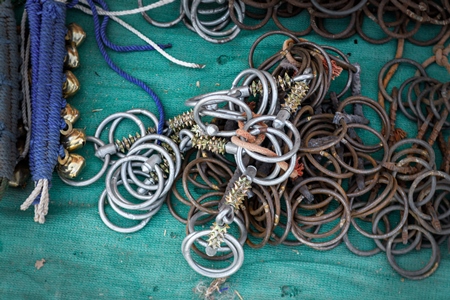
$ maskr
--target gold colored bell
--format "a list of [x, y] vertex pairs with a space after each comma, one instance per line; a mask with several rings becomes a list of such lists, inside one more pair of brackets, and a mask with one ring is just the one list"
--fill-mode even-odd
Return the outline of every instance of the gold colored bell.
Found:
[[66, 107], [61, 111], [61, 115], [64, 119], [72, 124], [73, 124], [79, 119], [80, 115], [79, 111], [75, 108], [69, 104], [66, 104]]
[[30, 172], [27, 161], [21, 161], [21, 162], [17, 164], [14, 171], [13, 176], [9, 182], [9, 186], [12, 187], [20, 187], [24, 186], [27, 182], [30, 176]]
[[85, 145], [86, 141], [86, 135], [84, 130], [82, 129], [76, 129], [76, 128], [71, 130], [67, 135], [62, 135], [61, 138], [61, 143], [65, 149], [69, 151], [73, 151], [81, 148]]
[[64, 63], [64, 66], [69, 69], [74, 69], [79, 67], [80, 63], [78, 51], [76, 46], [74, 42], [70, 42], [70, 43], [66, 45], [67, 54], [66, 55]]
[[66, 150], [66, 154], [64, 159], [61, 159], [59, 156], [58, 159], [59, 164], [57, 168], [60, 175], [66, 178], [72, 179], [78, 176], [84, 167], [85, 165], [85, 159], [81, 156], [77, 154], [71, 153], [69, 154]]
[[86, 38], [86, 34], [82, 27], [75, 23], [72, 23], [67, 26], [69, 28], [68, 29], [65, 40], [71, 42], [75, 43], [75, 46], [78, 47], [83, 43]]
[[66, 80], [63, 85], [63, 97], [66, 98], [72, 96], [77, 93], [80, 88], [80, 84], [78, 80], [72, 72], [66, 69], [65, 74], [67, 79]]

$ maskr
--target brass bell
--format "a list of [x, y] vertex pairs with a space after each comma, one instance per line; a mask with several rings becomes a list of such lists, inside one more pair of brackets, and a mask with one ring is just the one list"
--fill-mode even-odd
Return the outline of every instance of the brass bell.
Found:
[[78, 47], [83, 43], [86, 38], [86, 34], [82, 27], [75, 23], [72, 23], [67, 26], [68, 30], [66, 36], [66, 41], [75, 43], [75, 46]]
[[64, 159], [61, 159], [59, 156], [58, 159], [59, 164], [57, 168], [60, 175], [66, 178], [72, 179], [78, 176], [84, 167], [85, 165], [85, 159], [81, 156], [77, 154], [71, 153], [69, 154], [66, 150], [65, 152], [66, 154]]
[[12, 187], [20, 187], [24, 186], [27, 182], [30, 176], [30, 172], [27, 161], [21, 161], [21, 162], [17, 164], [14, 171], [13, 176], [9, 182], [9, 186]]
[[81, 148], [85, 145], [86, 141], [86, 135], [84, 130], [82, 129], [77, 129], [75, 128], [70, 131], [67, 135], [62, 135], [61, 138], [61, 143], [65, 149], [69, 151], [73, 151]]
[[77, 93], [80, 88], [80, 84], [78, 80], [72, 72], [66, 69], [65, 74], [67, 79], [66, 80], [63, 85], [63, 97], [66, 98], [72, 96]]
[[61, 116], [66, 120], [72, 124], [73, 124], [79, 119], [80, 115], [79, 111], [75, 108], [70, 105], [71, 104], [66, 104], [66, 106], [61, 112]]
[[74, 42], [70, 42], [70, 43], [66, 45], [67, 54], [66, 55], [64, 63], [64, 66], [69, 69], [74, 69], [79, 67], [80, 63], [78, 51], [76, 46]]

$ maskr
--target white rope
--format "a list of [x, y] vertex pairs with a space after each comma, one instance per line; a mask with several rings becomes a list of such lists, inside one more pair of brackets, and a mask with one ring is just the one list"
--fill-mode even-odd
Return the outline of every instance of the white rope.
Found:
[[161, 1], [138, 8], [130, 10], [120, 11], [110, 12], [112, 11], [106, 11], [99, 7], [97, 9], [99, 15], [112, 16], [119, 16], [130, 15], [145, 12], [171, 3], [175, 1], [176, 0], [161, 0]]
[[[172, 62], [178, 65], [190, 68], [204, 68], [206, 65], [185, 62], [175, 58], [167, 53], [162, 49], [154, 42], [147, 37], [136, 29], [127, 23], [120, 19], [114, 16], [110, 18], [122, 26], [136, 35], [148, 44], [152, 46], [153, 48], [167, 59]], [[87, 14], [92, 15], [92, 11], [87, 7], [78, 4], [74, 7]], [[80, 0], [79, 2], [85, 5], [89, 6], [86, 0]], [[96, 9], [100, 9], [100, 8], [96, 6]]]
[[45, 222], [45, 216], [46, 216], [48, 212], [49, 200], [49, 195], [48, 180], [44, 178], [41, 196], [39, 204], [35, 206], [35, 212], [34, 221], [44, 225]]
[[41, 192], [43, 184], [43, 179], [39, 180], [35, 187], [35, 188], [29, 196], [20, 207], [21, 210], [27, 210], [29, 207], [33, 202], [39, 195]]

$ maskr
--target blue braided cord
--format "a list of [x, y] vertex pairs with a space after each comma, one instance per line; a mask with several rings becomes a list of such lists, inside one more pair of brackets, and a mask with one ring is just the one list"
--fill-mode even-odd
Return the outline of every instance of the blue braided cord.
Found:
[[[39, 58], [40, 30], [40, 24], [42, 7], [39, 0], [27, 0], [26, 5], [27, 12], [29, 21], [29, 26], [31, 41], [31, 51], [30, 49], [31, 66], [32, 70], [31, 75], [31, 83], [38, 83]], [[29, 165], [32, 174], [36, 168], [35, 162], [36, 160], [34, 151], [29, 151]], [[31, 84], [31, 102], [36, 98], [38, 86], [37, 84]], [[36, 120], [32, 119], [31, 126], [31, 134], [33, 134], [33, 127], [37, 127]], [[30, 148], [34, 146], [34, 141], [30, 139]]]
[[51, 78], [52, 54], [53, 34], [52, 36], [53, 21], [48, 18], [46, 11], [43, 6], [40, 32], [39, 59], [39, 65], [37, 81], [32, 82], [32, 85], [37, 85], [37, 90], [36, 97], [31, 101], [32, 109], [32, 126], [30, 152], [34, 154], [34, 161], [35, 169], [31, 171], [34, 182], [43, 179], [51, 179], [52, 172], [48, 170], [47, 153], [49, 144], [48, 137], [49, 106], [48, 100], [50, 97], [52, 86]]
[[[51, 182], [53, 170], [58, 158], [60, 142], [62, 93], [62, 88], [64, 78], [63, 71], [63, 62], [65, 54], [65, 36], [66, 32], [65, 23], [65, 4], [52, 0], [47, 0], [43, 3], [40, 36], [39, 60], [40, 66], [38, 73], [38, 81], [32, 83], [38, 85], [38, 91], [35, 99], [32, 99], [32, 120], [38, 125], [32, 127], [32, 139], [33, 143], [30, 146], [30, 153], [34, 152], [34, 164], [36, 166], [32, 175], [34, 181], [45, 179]], [[38, 196], [33, 202], [35, 205], [39, 203], [40, 199]]]
[[59, 147], [58, 153], [61, 158], [64, 158], [65, 154], [65, 150], [64, 152], [65, 148], [61, 145]]
[[51, 66], [51, 78], [52, 88], [50, 96], [48, 100], [49, 115], [48, 117], [49, 131], [48, 141], [49, 141], [47, 157], [48, 165], [47, 167], [51, 174], [58, 158], [60, 145], [60, 128], [66, 125], [61, 116], [61, 107], [63, 102], [62, 87], [64, 80], [63, 67], [63, 63], [66, 51], [65, 46], [65, 41], [66, 29], [65, 25], [66, 15], [66, 7], [64, 3], [59, 2], [52, 0], [48, 0], [44, 5], [44, 17], [48, 18], [52, 23], [52, 33], [53, 39], [52, 52], [53, 54]]
[[[64, 110], [67, 104], [67, 103], [66, 99], [62, 98], [61, 102], [61, 106], [60, 109], [63, 110]], [[63, 83], [65, 80], [63, 76], [63, 78]]]
[[66, 4], [67, 8], [72, 8], [78, 4], [79, 0], [73, 0], [69, 3]]
[[60, 129], [62, 130], [66, 129], [67, 125], [64, 119], [62, 118], [61, 117], [60, 124]]
[[[148, 51], [155, 50], [152, 46], [148, 45], [132, 45], [124, 46], [113, 44], [108, 38], [106, 33], [106, 29], [110, 18], [106, 16], [105, 16], [101, 26], [101, 36], [104, 44], [109, 48], [117, 52], [123, 52], [144, 51]], [[96, 0], [95, 2], [99, 4], [102, 8], [104, 10], [109, 12], [109, 8], [104, 0]], [[163, 49], [169, 48], [173, 45], [169, 44], [159, 44], [157, 45]]]
[[128, 74], [122, 70], [116, 65], [112, 61], [108, 55], [102, 41], [100, 23], [98, 14], [93, 0], [87, 0], [90, 6], [93, 14], [93, 18], [95, 31], [96, 40], [100, 51], [106, 62], [109, 66], [123, 78], [140, 87], [150, 95], [154, 101], [158, 110], [159, 114], [158, 134], [162, 134], [165, 121], [165, 118], [163, 106], [160, 100], [151, 88], [147, 86], [144, 82]]
[[[108, 38], [106, 32], [107, 25], [110, 18], [108, 17], [104, 17], [104, 19], [101, 25], [101, 37], [104, 44], [109, 48], [117, 52], [126, 52], [143, 51], [147, 51], [156, 50], [150, 45], [132, 45], [124, 46], [113, 44]], [[163, 49], [171, 48], [173, 46], [170, 44], [158, 44], [159, 47]], [[96, 1], [100, 4], [105, 11], [108, 10], [105, 2], [101, 0]], [[101, 5], [105, 4], [105, 6]]]

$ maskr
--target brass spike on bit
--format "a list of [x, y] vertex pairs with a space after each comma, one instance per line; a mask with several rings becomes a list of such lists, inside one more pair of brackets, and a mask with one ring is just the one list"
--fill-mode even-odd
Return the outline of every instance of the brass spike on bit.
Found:
[[242, 208], [243, 208], [243, 201], [244, 201], [248, 191], [251, 189], [251, 182], [246, 175], [241, 175], [238, 179], [234, 184], [233, 188], [231, 189], [229, 193], [225, 198], [226, 203], [231, 206], [238, 210]]
[[291, 88], [292, 84], [292, 80], [288, 73], [286, 73], [285, 72], [284, 77], [278, 76], [278, 86], [284, 91], [285, 91]]
[[262, 83], [258, 80], [254, 81], [253, 81], [249, 87], [250, 92], [255, 98], [258, 94], [262, 93], [263, 89]]
[[211, 232], [208, 234], [209, 236], [207, 241], [209, 246], [214, 249], [215, 249], [219, 248], [221, 244], [224, 240], [225, 234], [226, 234], [228, 229], [229, 229], [229, 225], [225, 223], [222, 226], [214, 222], [212, 226], [211, 227]]
[[225, 147], [227, 143], [227, 141], [223, 138], [218, 137], [214, 136], [200, 135], [194, 135], [191, 141], [192, 141], [192, 146], [195, 147], [200, 150], [207, 150], [211, 152], [224, 155], [226, 151], [225, 152]]
[[297, 110], [301, 104], [302, 101], [306, 95], [309, 88], [307, 84], [303, 82], [296, 82], [292, 87], [290, 92], [285, 99], [285, 103], [281, 105], [283, 106], [282, 107], [286, 109], [291, 113], [297, 111]]
[[195, 125], [195, 123], [193, 109], [190, 110], [174, 117], [168, 120], [168, 125], [171, 130], [176, 133], [182, 130], [182, 129], [189, 128]]

